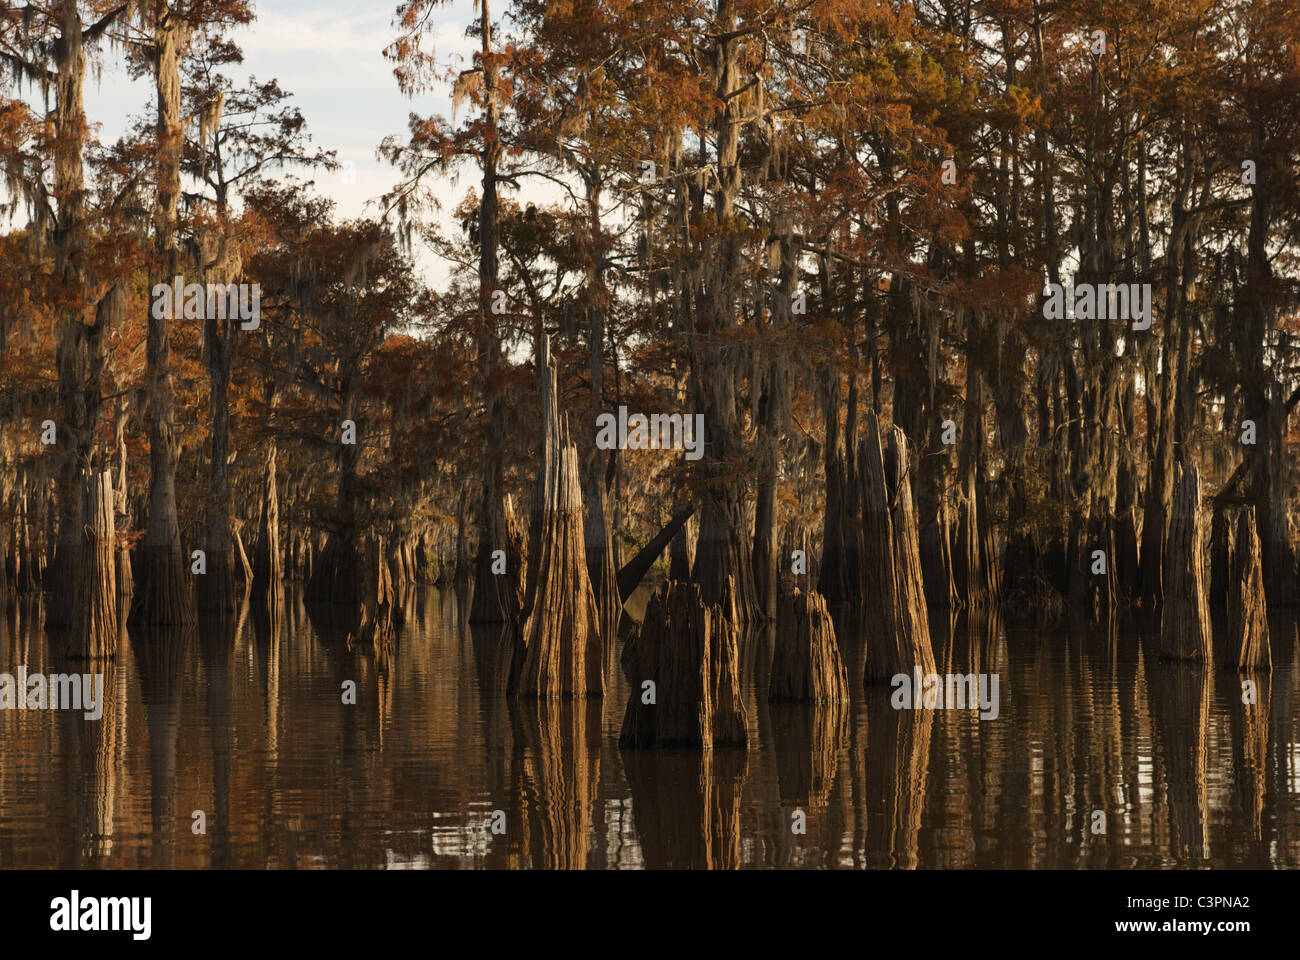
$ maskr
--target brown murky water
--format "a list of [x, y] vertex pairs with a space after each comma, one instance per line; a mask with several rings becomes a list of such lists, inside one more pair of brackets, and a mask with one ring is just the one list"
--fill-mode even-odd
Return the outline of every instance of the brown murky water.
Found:
[[[1148, 642], [1131, 633], [1006, 629], [980, 621], [935, 629], [940, 671], [999, 674], [999, 717], [981, 721], [975, 711], [895, 711], [886, 685], [842, 705], [769, 705], [764, 697], [771, 633], [751, 633], [742, 648], [751, 749], [621, 754], [616, 743], [629, 691], [611, 649], [604, 703], [511, 703], [498, 688], [505, 648], [500, 632], [464, 626], [454, 594], [425, 588], [406, 597], [407, 621], [389, 657], [349, 650], [291, 596], [279, 628], [246, 612], [225, 626], [210, 621], [188, 634], [123, 635], [117, 660], [105, 670], [106, 706], [101, 721], [85, 720], [80, 712], [0, 710], [0, 867], [563, 867], [1285, 867], [1300, 863], [1300, 746], [1294, 624], [1274, 624], [1274, 673], [1260, 677], [1255, 705], [1242, 703], [1240, 678], [1228, 671], [1155, 662]], [[0, 614], [0, 672], [57, 672], [35, 607]], [[861, 676], [861, 641], [842, 635], [852, 675]], [[356, 705], [341, 702], [346, 680], [356, 681]], [[806, 834], [791, 831], [797, 810], [806, 813]], [[504, 835], [491, 832], [494, 810], [504, 813]], [[1095, 810], [1105, 813], [1105, 833], [1094, 834]], [[201, 809], [207, 833], [192, 830]]]

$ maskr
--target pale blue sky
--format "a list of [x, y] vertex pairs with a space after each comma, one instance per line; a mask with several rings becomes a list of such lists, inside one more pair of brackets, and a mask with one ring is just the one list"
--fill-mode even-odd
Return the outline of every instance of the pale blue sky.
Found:
[[[355, 184], [340, 173], [316, 175], [317, 189], [337, 201], [339, 215], [346, 218], [363, 214], [366, 203], [384, 193], [398, 178], [394, 167], [376, 158], [376, 148], [387, 134], [405, 134], [409, 112], [451, 114], [449, 86], [410, 100], [401, 93], [382, 50], [397, 35], [392, 23], [398, 0], [255, 0], [256, 21], [230, 35], [244, 49], [244, 63], [228, 70], [236, 84], [252, 75], [263, 81], [274, 76], [302, 109], [315, 146], [337, 150], [339, 159], [355, 163]], [[148, 78], [132, 81], [110, 52], [98, 82], [92, 75], [87, 86], [87, 112], [91, 121], [101, 123], [100, 138], [110, 143], [126, 130], [130, 115], [153, 114], [152, 86]], [[434, 11], [435, 33], [425, 41], [444, 65], [469, 65], [475, 41], [465, 37], [465, 27], [476, 17], [474, 0], [456, 0]], [[451, 210], [477, 178], [468, 169], [455, 184], [448, 182], [439, 190], [444, 210]], [[422, 273], [435, 285], [445, 278], [445, 268], [427, 254], [418, 257]]]

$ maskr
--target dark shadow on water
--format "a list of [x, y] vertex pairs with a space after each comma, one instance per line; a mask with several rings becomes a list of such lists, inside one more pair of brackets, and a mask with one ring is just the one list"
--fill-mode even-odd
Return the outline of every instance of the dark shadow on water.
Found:
[[[631, 866], [699, 868], [1095, 868], [1284, 867], [1296, 865], [1297, 611], [1271, 611], [1272, 672], [1243, 674], [1220, 665], [1159, 662], [1159, 623], [1005, 626], [996, 616], [963, 614], [931, 623], [937, 671], [1000, 675], [1000, 716], [985, 722], [973, 710], [894, 710], [890, 685], [862, 686], [862, 653], [874, 639], [870, 625], [836, 632], [853, 699], [847, 704], [771, 704], [765, 699], [777, 633], [771, 624], [747, 631], [737, 644], [750, 750], [620, 751], [616, 745], [631, 691], [618, 662], [608, 662], [603, 702], [512, 701], [503, 695], [515, 641], [508, 628], [465, 623], [468, 606], [455, 592], [424, 588], [403, 600], [408, 621], [394, 644], [375, 646], [350, 642], [346, 620], [303, 605], [301, 587], [290, 583], [275, 607], [254, 604], [225, 618], [208, 615], [190, 630], [121, 629], [115, 658], [100, 665], [67, 660], [42, 627], [43, 603], [33, 594], [0, 615], [0, 672], [104, 673], [103, 715], [90, 721], [79, 711], [0, 711], [0, 730], [9, 745], [0, 765], [0, 865], [7, 867], [315, 867], [564, 868]], [[505, 813], [506, 834], [494, 835], [486, 825], [495, 809]], [[190, 831], [195, 809], [206, 812], [206, 836]], [[806, 834], [790, 830], [796, 812], [806, 813]], [[1105, 814], [1105, 831], [1090, 830], [1095, 811]]]
[[[392, 714], [393, 680], [400, 648], [396, 640], [358, 640], [356, 633], [355, 608], [337, 605], [309, 603], [305, 607], [308, 621], [329, 669], [333, 694], [345, 711], [342, 715], [348, 721], [343, 726], [343, 755], [350, 762], [365, 749], [382, 747], [385, 730]], [[359, 769], [357, 775], [368, 776]]]
[[1159, 745], [1161, 784], [1166, 794], [1168, 806], [1171, 854], [1182, 866], [1201, 865], [1209, 856], [1207, 836], [1207, 770], [1209, 710], [1213, 668], [1209, 664], [1190, 662], [1163, 662], [1150, 660], [1147, 682]]
[[193, 807], [178, 806], [177, 769], [177, 751], [181, 720], [182, 688], [187, 664], [191, 661], [198, 643], [198, 632], [194, 626], [131, 627], [129, 634], [132, 652], [140, 680], [142, 698], [149, 736], [151, 821], [152, 828], [151, 865], [155, 868], [173, 867], [176, 834], [190, 828]]
[[232, 673], [236, 648], [240, 646], [249, 617], [250, 603], [245, 593], [239, 610], [224, 615], [203, 617], [199, 620], [199, 655], [204, 674], [204, 716], [211, 730], [212, 742], [213, 795], [211, 809], [200, 803], [196, 807], [205, 810], [207, 835], [210, 845], [210, 865], [219, 868], [231, 868], [231, 792], [232, 758], [235, 747]]
[[621, 756], [632, 799], [636, 831], [640, 839], [644, 864], [649, 868], [732, 869], [740, 867], [741, 795], [748, 768], [747, 751], [727, 748], [703, 751], [677, 750], [622, 750]]

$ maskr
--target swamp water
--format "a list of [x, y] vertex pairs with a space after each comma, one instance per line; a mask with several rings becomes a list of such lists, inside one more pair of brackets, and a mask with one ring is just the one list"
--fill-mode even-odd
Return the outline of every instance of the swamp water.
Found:
[[[617, 740], [630, 691], [617, 661], [622, 644], [607, 646], [604, 702], [511, 702], [502, 691], [509, 646], [501, 631], [464, 624], [465, 598], [424, 586], [404, 597], [406, 621], [387, 655], [354, 648], [312, 616], [292, 589], [279, 623], [243, 611], [228, 622], [206, 619], [187, 633], [122, 633], [114, 662], [65, 669], [104, 672], [104, 710], [98, 721], [73, 710], [0, 710], [0, 867], [541, 868], [1291, 867], [1300, 863], [1300, 741], [1294, 622], [1273, 622], [1273, 673], [1256, 675], [1255, 704], [1243, 703], [1241, 677], [1216, 667], [1159, 663], [1149, 635], [1056, 627], [1015, 629], [977, 618], [932, 627], [940, 673], [995, 673], [1000, 677], [997, 719], [981, 721], [977, 710], [894, 710], [889, 685], [862, 690], [862, 641], [846, 629], [839, 634], [854, 695], [850, 704], [768, 704], [765, 694], [773, 631], [750, 631], [740, 647], [750, 749], [620, 752]], [[23, 603], [0, 616], [0, 673], [59, 673], [36, 605]], [[345, 681], [355, 681], [355, 704], [343, 703]]]

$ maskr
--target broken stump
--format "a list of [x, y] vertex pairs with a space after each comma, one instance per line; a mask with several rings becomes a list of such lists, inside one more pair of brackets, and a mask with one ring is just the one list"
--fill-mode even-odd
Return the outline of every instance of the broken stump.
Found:
[[633, 748], [747, 746], [747, 723], [740, 692], [736, 632], [719, 605], [705, 603], [699, 585], [668, 580], [649, 601], [644, 621], [627, 640], [623, 661], [632, 688], [619, 742], [621, 748]]
[[838, 648], [833, 623], [823, 596], [817, 592], [805, 593], [795, 589], [793, 593], [778, 598], [777, 627], [768, 693], [768, 701], [795, 701], [818, 702], [849, 700], [847, 676]]

